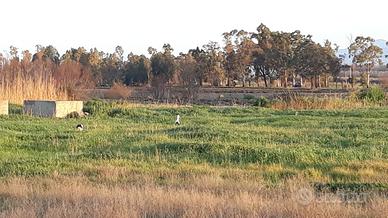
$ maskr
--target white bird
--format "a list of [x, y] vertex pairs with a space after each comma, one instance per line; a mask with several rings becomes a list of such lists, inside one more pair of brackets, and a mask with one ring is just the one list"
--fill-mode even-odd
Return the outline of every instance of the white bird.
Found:
[[177, 115], [175, 123], [176, 125], [180, 125], [181, 124], [180, 121], [180, 115]]
[[77, 130], [79, 131], [83, 131], [84, 127], [84, 125], [82, 124], [78, 124], [76, 127]]

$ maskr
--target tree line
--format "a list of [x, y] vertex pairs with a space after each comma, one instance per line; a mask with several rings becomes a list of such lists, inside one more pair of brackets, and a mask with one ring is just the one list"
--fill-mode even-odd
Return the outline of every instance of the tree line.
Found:
[[[124, 49], [118, 45], [113, 53], [106, 53], [95, 48], [88, 50], [82, 47], [69, 49], [61, 56], [54, 46], [37, 46], [34, 55], [27, 50], [21, 52], [11, 45], [8, 56], [0, 53], [0, 75], [3, 81], [11, 81], [14, 76], [31, 76], [41, 75], [53, 77], [61, 88], [70, 90], [100, 87], [108, 87], [117, 82], [132, 86], [141, 86], [148, 85], [154, 88], [156, 97], [163, 97], [166, 87], [176, 85], [185, 87], [191, 97], [198, 87], [205, 85], [216, 86], [261, 86], [268, 87], [274, 85], [285, 87], [294, 86], [305, 86], [304, 82], [308, 80], [311, 88], [316, 88], [328, 85], [329, 78], [337, 82], [343, 61], [335, 55], [338, 47], [327, 41], [323, 44], [314, 42], [311, 35], [305, 35], [298, 31], [291, 32], [273, 31], [263, 24], [260, 24], [255, 32], [249, 32], [242, 30], [233, 30], [222, 34], [223, 40], [222, 45], [212, 41], [200, 47], [194, 48], [185, 53], [174, 55], [172, 46], [168, 44], [163, 45], [162, 49], [148, 48], [149, 56], [130, 53], [124, 59]], [[354, 64], [364, 70], [367, 76], [367, 85], [369, 85], [369, 74], [374, 65], [379, 64], [382, 50], [373, 44], [374, 40], [369, 37], [357, 37], [349, 47], [349, 52], [352, 57]]]

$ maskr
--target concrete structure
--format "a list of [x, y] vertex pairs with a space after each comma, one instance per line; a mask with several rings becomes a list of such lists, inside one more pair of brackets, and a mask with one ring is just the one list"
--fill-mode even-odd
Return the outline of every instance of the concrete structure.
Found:
[[63, 118], [67, 116], [69, 114], [73, 112], [78, 112], [81, 116], [83, 107], [83, 102], [81, 101], [51, 101], [29, 100], [25, 100], [24, 103], [24, 107], [23, 109], [25, 114], [36, 116], [49, 117], [54, 117]]
[[8, 115], [9, 111], [9, 106], [7, 105], [9, 105], [8, 101], [4, 100], [0, 100], [0, 115]]

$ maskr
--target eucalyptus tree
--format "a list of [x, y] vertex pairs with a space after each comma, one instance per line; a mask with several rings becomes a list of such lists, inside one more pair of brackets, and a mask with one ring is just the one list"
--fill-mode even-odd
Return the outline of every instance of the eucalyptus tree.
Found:
[[366, 79], [365, 84], [368, 88], [370, 84], [370, 74], [372, 70], [373, 67], [378, 64], [381, 64], [381, 57], [383, 53], [382, 49], [374, 44], [374, 39], [370, 37], [364, 37], [360, 36], [355, 38], [355, 40], [348, 48], [350, 56], [353, 58], [353, 63], [360, 67], [362, 71], [366, 74]]
[[198, 66], [197, 72], [196, 73], [196, 77], [199, 84], [201, 87], [203, 84], [203, 80], [204, 82], [208, 69], [208, 58], [207, 53], [203, 50], [198, 47], [195, 49], [190, 49], [188, 53], [189, 54], [191, 55], [196, 62]]
[[223, 49], [224, 49], [224, 65], [226, 81], [226, 86], [230, 86], [232, 80], [236, 79], [236, 74], [237, 68], [236, 70], [237, 60], [236, 49], [234, 44], [233, 43], [232, 37], [237, 33], [237, 30], [231, 30], [233, 31], [223, 33], [224, 41], [225, 45]]
[[174, 72], [176, 68], [175, 59], [172, 53], [173, 50], [169, 44], [165, 44], [163, 47], [163, 52], [158, 52], [154, 53], [151, 57], [151, 72], [153, 77], [161, 79], [165, 81], [166, 83], [172, 77]]
[[247, 78], [249, 79], [249, 83], [250, 83], [252, 76], [253, 54], [256, 50], [256, 46], [254, 42], [253, 42], [251, 38], [253, 34], [243, 30], [241, 30], [236, 33], [236, 38], [235, 42], [236, 48], [236, 54], [237, 58], [235, 69], [236, 67], [238, 77], [242, 80], [244, 88], [246, 83]]
[[252, 39], [256, 41], [256, 45], [254, 50], [252, 54], [253, 61], [253, 65], [256, 75], [257, 84], [258, 86], [261, 77], [264, 82], [266, 87], [268, 87], [268, 80], [272, 79], [277, 78], [277, 74], [276, 69], [273, 68], [273, 64], [271, 62], [270, 49], [272, 48], [274, 41], [273, 43], [272, 33], [270, 29], [263, 24], [259, 24], [261, 25], [257, 29], [257, 33], [252, 33]]
[[60, 63], [60, 55], [57, 49], [53, 46], [52, 45], [46, 46], [37, 45], [37, 51], [32, 57], [32, 61], [35, 61], [39, 59], [44, 59], [45, 61], [49, 61], [54, 64], [59, 65]]
[[174, 55], [172, 54], [173, 48], [168, 44], [163, 45], [163, 52], [154, 52], [150, 58], [151, 64], [151, 85], [154, 89], [154, 97], [159, 99], [164, 97], [166, 89], [166, 86], [170, 80], [173, 76], [177, 68]]
[[115, 52], [111, 53], [107, 53], [103, 54], [103, 57], [101, 63], [101, 77], [102, 77], [101, 81], [101, 85], [106, 86], [110, 86], [115, 82], [121, 82], [123, 77], [124, 63], [123, 57], [124, 51], [120, 45], [115, 48]]
[[293, 66], [291, 65], [292, 63], [293, 54], [294, 50], [292, 48], [292, 41], [290, 33], [282, 32], [272, 32], [271, 36], [273, 41], [273, 45], [268, 50], [268, 61], [272, 68], [276, 70], [278, 77], [283, 78], [283, 86], [287, 88], [289, 74], [291, 74]]
[[321, 73], [325, 71], [325, 60], [323, 55], [324, 53], [321, 46], [313, 41], [310, 35], [303, 37], [302, 41], [297, 48], [295, 52], [295, 69], [299, 72], [301, 76], [305, 78], [309, 78], [311, 82], [311, 88], [315, 88], [319, 86], [317, 82], [318, 77]]
[[102, 66], [104, 54], [104, 52], [98, 51], [97, 47], [92, 49], [91, 48], [87, 57], [87, 62], [91, 69], [92, 74], [95, 79], [97, 84], [101, 85], [102, 83]]
[[128, 55], [128, 59], [125, 65], [124, 70], [124, 75], [123, 82], [127, 85], [143, 85], [148, 84], [149, 78], [150, 78], [151, 68], [151, 63], [149, 59], [146, 56], [142, 55], [135, 55], [131, 53]]
[[326, 40], [322, 49], [324, 53], [322, 58], [324, 58], [325, 62], [325, 68], [326, 72], [324, 73], [325, 79], [325, 86], [328, 87], [328, 77], [331, 75], [336, 82], [336, 88], [337, 86], [338, 76], [340, 72], [342, 63], [341, 59], [336, 56], [336, 51], [338, 51], [338, 46], [333, 47], [330, 41]]
[[213, 86], [218, 86], [222, 85], [225, 78], [225, 72], [223, 64], [224, 62], [224, 56], [219, 44], [217, 42], [211, 41], [209, 43], [204, 45], [203, 49], [205, 52], [205, 56], [203, 56], [205, 64], [203, 65], [205, 74], [205, 79], [209, 81]]
[[190, 101], [196, 98], [199, 90], [200, 85], [199, 81], [200, 79], [200, 75], [201, 67], [190, 51], [188, 54], [181, 54], [178, 58], [177, 70], [181, 73], [179, 73], [180, 77], [180, 80], [184, 88], [183, 92], [183, 96], [186, 100]]
[[31, 67], [32, 54], [28, 51], [30, 50], [25, 50], [22, 52], [22, 56], [23, 56], [20, 64], [21, 66], [21, 71], [23, 75], [30, 75], [31, 73], [32, 65]]

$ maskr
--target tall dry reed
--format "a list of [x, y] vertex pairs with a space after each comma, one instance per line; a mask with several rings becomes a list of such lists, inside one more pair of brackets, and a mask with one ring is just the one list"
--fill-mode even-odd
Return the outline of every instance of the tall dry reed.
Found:
[[4, 78], [0, 78], [0, 99], [5, 100], [9, 100], [9, 103], [22, 104], [24, 100], [32, 99], [37, 100], [67, 100], [68, 98], [67, 91], [59, 89], [56, 85], [55, 80], [51, 76], [47, 76], [39, 75], [31, 77], [32, 76], [26, 76], [16, 75], [10, 80]]

